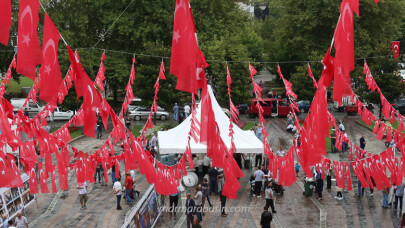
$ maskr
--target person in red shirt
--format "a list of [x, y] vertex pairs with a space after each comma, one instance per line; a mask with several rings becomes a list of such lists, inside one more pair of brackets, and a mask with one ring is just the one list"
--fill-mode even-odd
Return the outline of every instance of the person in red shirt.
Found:
[[132, 193], [133, 187], [133, 181], [131, 175], [130, 177], [130, 173], [126, 173], [125, 186], [125, 194], [126, 204], [130, 204], [134, 202], [133, 201], [130, 196], [131, 191]]

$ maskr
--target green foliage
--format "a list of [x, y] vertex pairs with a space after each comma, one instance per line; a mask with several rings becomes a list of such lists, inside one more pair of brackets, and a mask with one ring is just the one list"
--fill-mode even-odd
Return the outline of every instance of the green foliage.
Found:
[[[270, 4], [270, 16], [257, 29], [262, 38], [266, 57], [268, 61], [321, 60], [331, 43], [335, 27], [339, 18], [340, 1], [320, 0], [273, 0]], [[369, 0], [360, 0], [360, 17], [355, 16], [355, 57], [360, 59], [356, 61], [356, 70], [351, 73], [352, 79], [360, 84], [359, 94], [372, 102], [377, 103], [378, 96], [366, 93], [364, 81], [362, 57], [381, 56], [391, 55], [391, 41], [403, 39], [405, 29], [404, 20], [405, 1], [383, 0], [377, 4]], [[399, 84], [399, 78], [392, 73], [396, 70], [396, 62], [389, 58], [377, 58], [368, 60], [369, 65], [376, 80], [386, 97], [391, 101], [399, 97], [402, 88]], [[283, 74], [287, 78], [291, 77], [291, 81], [294, 85], [294, 90], [298, 95], [300, 99], [309, 99], [313, 93], [312, 82], [308, 77], [306, 64], [281, 64]], [[322, 65], [311, 63], [314, 75], [318, 80], [321, 73]], [[276, 74], [276, 64], [266, 66]]]

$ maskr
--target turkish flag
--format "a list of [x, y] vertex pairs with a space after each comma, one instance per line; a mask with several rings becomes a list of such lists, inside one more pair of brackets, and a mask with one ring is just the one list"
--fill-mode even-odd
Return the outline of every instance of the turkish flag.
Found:
[[95, 80], [95, 83], [100, 89], [102, 92], [104, 89], [104, 85], [103, 81], [105, 80], [105, 67], [103, 62], [105, 59], [105, 52], [103, 52], [101, 59], [101, 61], [98, 73]]
[[38, 164], [39, 170], [39, 174], [40, 172], [39, 177], [40, 181], [41, 193], [49, 193], [49, 189], [47, 185], [46, 180], [47, 179], [45, 173], [44, 168], [42, 162], [39, 162]]
[[40, 93], [39, 98], [49, 103], [51, 100], [56, 98], [62, 79], [60, 68], [57, 56], [58, 44], [60, 39], [60, 35], [57, 29], [52, 21], [45, 12], [44, 27], [43, 41], [42, 60], [42, 64], [40, 70], [41, 74], [40, 75]]
[[[74, 82], [75, 82], [75, 86], [77, 97], [78, 98], [84, 96], [86, 88], [89, 82], [84, 79], [89, 77], [88, 76], [80, 63], [80, 59], [77, 53], [75, 54], [69, 46], [67, 46], [69, 57], [71, 64], [71, 76]], [[92, 84], [92, 82], [89, 83]]]
[[334, 46], [336, 51], [335, 58], [334, 75], [334, 79], [333, 100], [338, 102], [342, 106], [342, 97], [351, 95], [351, 90], [350, 71], [354, 70], [355, 67], [354, 62], [354, 21], [353, 10], [358, 14], [358, 0], [344, 0], [341, 4], [341, 10], [340, 8], [341, 15], [336, 28], [334, 39], [335, 39]]
[[178, 78], [176, 89], [196, 94], [198, 87], [198, 74], [202, 71], [198, 69], [201, 64], [200, 50], [198, 46], [195, 26], [189, 0], [176, 0], [176, 4], [174, 20], [173, 33], [172, 47], [170, 72]]
[[398, 57], [399, 59], [400, 49], [400, 41], [392, 41], [392, 44], [393, 58], [397, 59]]
[[10, 30], [12, 23], [12, 15], [11, 4], [11, 0], [0, 0], [0, 43], [2, 43], [7, 46], [8, 45]]
[[56, 172], [55, 168], [56, 170], [56, 165], [53, 165], [52, 176], [51, 174], [52, 184], [52, 193], [56, 193], [57, 191], [56, 181], [56, 177], [55, 170]]
[[38, 185], [36, 176], [35, 167], [35, 163], [31, 162], [29, 162], [29, 175], [30, 191], [31, 194], [37, 194], [38, 192]]
[[331, 48], [329, 48], [324, 57], [322, 61], [322, 63], [324, 66], [321, 77], [318, 84], [321, 85], [323, 85], [327, 87], [330, 87], [333, 77], [334, 69], [334, 59], [330, 54]]
[[33, 80], [35, 79], [36, 73], [36, 65], [41, 63], [41, 49], [37, 31], [38, 21], [39, 23], [38, 11], [40, 6], [39, 1], [21, 0], [19, 7], [18, 34], [17, 72]]
[[165, 73], [165, 69], [163, 61], [163, 60], [162, 58], [161, 67], [160, 65], [159, 79], [166, 80], [165, 74], [163, 73]]

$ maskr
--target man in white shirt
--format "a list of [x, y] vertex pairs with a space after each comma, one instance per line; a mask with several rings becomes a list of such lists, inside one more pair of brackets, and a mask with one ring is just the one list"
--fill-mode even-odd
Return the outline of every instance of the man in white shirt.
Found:
[[82, 182], [84, 183], [78, 183], [77, 188], [78, 190], [79, 188], [79, 197], [81, 205], [81, 210], [86, 209], [86, 203], [88, 198], [87, 195], [87, 186], [86, 182]]
[[186, 117], [187, 118], [190, 113], [190, 107], [187, 103], [184, 107], [185, 118]]
[[283, 150], [281, 146], [279, 151], [277, 151], [277, 156], [281, 156], [280, 157], [285, 155], [286, 154], [284, 150]]
[[206, 155], [205, 154], [203, 161], [203, 165], [202, 167], [203, 171], [202, 175], [205, 176], [208, 172], [208, 170], [210, 166], [210, 158]]
[[152, 133], [151, 144], [151, 145], [154, 149], [157, 145], [157, 139], [154, 133]]
[[339, 130], [344, 131], [345, 131], [345, 128], [342, 122], [340, 122], [339, 126]]
[[27, 218], [21, 215], [21, 212], [18, 212], [16, 218], [15, 217], [15, 222], [16, 228], [28, 228], [28, 222]]
[[116, 182], [114, 183], [113, 187], [113, 191], [116, 196], [117, 200], [117, 210], [122, 210], [122, 206], [121, 208], [120, 203], [122, 195], [122, 186], [120, 182], [120, 177], [118, 177]]
[[261, 191], [262, 183], [264, 175], [264, 173], [261, 169], [261, 168], [260, 164], [254, 174], [255, 180], [255, 194], [252, 195], [255, 197], [257, 196], [258, 198], [262, 197], [260, 195]]

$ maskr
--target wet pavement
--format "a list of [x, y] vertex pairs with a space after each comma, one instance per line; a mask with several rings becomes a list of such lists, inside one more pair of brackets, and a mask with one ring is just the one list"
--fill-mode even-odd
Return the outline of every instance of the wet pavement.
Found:
[[[352, 182], [354, 191], [343, 191], [343, 201], [333, 199], [336, 195], [335, 182], [332, 183], [332, 189], [326, 191], [326, 183], [322, 201], [314, 197], [306, 197], [302, 194], [303, 190], [304, 175], [301, 169], [298, 177], [298, 181], [291, 186], [285, 188], [284, 196], [277, 196], [275, 202], [277, 213], [273, 216], [272, 227], [399, 227], [400, 219], [400, 214], [390, 209], [381, 208], [382, 200], [382, 191], [375, 191], [372, 197], [368, 188], [360, 199], [357, 194], [357, 180], [352, 172]], [[112, 192], [112, 184], [89, 184], [87, 210], [80, 210], [76, 179], [72, 174], [68, 182], [70, 187], [68, 191], [55, 194], [38, 194], [38, 207], [34, 204], [27, 208], [26, 215], [32, 227], [121, 227], [124, 222], [126, 213], [136, 204], [126, 206], [122, 200], [123, 211], [116, 211], [116, 200]], [[253, 169], [243, 169], [245, 176], [239, 180], [242, 187], [237, 194], [237, 199], [228, 199], [226, 204], [228, 217], [221, 217], [218, 210], [220, 203], [219, 197], [211, 196], [215, 212], [206, 212], [202, 222], [202, 227], [260, 227], [260, 217], [265, 205], [265, 198], [254, 198], [250, 193], [249, 177], [253, 173]], [[366, 149], [374, 154], [386, 149], [383, 142], [377, 141], [370, 131], [354, 122], [361, 117], [349, 117], [342, 113], [336, 113], [336, 118], [343, 121], [350, 139], [357, 143], [361, 135], [364, 134], [367, 142]], [[293, 135], [285, 132], [286, 118], [267, 119], [267, 126], [270, 144], [275, 151], [281, 145], [287, 151], [292, 144]], [[164, 212], [155, 227], [187, 227], [185, 217], [182, 212], [174, 215]], [[89, 153], [93, 153], [105, 141], [83, 137], [70, 143], [70, 145]], [[141, 196], [149, 186], [144, 176], [136, 174], [137, 187], [141, 192]], [[337, 153], [328, 153], [328, 157], [335, 160], [348, 160], [348, 153], [341, 155]], [[179, 206], [184, 205], [185, 201], [185, 192], [179, 201]], [[187, 191], [193, 192], [195, 188], [186, 188]], [[300, 119], [305, 118], [305, 114], [300, 114]], [[168, 196], [164, 204], [169, 205]], [[122, 174], [124, 167], [123, 162], [121, 168]], [[111, 183], [111, 175], [109, 174], [109, 180]], [[253, 122], [253, 119], [246, 119]]]

